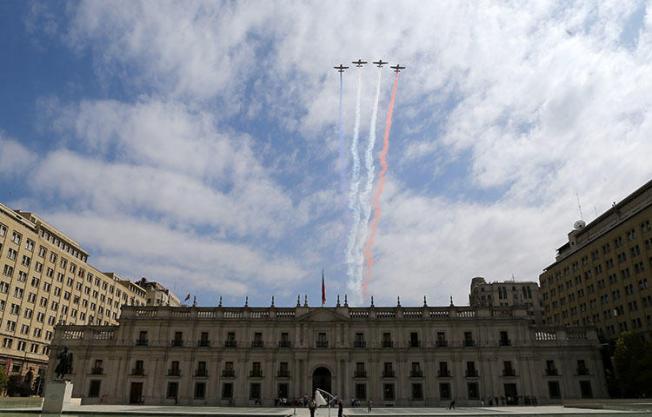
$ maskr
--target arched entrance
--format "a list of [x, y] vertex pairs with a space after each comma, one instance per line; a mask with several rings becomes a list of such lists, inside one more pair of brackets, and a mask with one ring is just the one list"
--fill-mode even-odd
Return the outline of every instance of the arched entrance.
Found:
[[314, 395], [315, 390], [318, 388], [331, 393], [331, 372], [327, 368], [323, 367], [319, 367], [314, 370], [312, 377], [312, 390], [311, 395]]

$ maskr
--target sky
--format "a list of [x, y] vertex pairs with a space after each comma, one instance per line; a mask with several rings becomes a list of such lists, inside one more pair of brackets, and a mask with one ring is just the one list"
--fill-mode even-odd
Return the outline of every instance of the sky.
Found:
[[[310, 305], [320, 305], [322, 268], [330, 307], [347, 293], [350, 305], [367, 306], [372, 294], [377, 305], [421, 305], [425, 295], [429, 305], [468, 304], [470, 278], [536, 280], [580, 216], [588, 222], [652, 178], [652, 2], [639, 1], [360, 1], [338, 2], [310, 1], [9, 1], [0, 2], [0, 201], [14, 208], [35, 212], [83, 245], [93, 266], [136, 280], [143, 276], [161, 282], [179, 295], [194, 294], [200, 306], [215, 306], [220, 295], [226, 305], [268, 306], [273, 295], [277, 306], [294, 306], [298, 294], [307, 294]], [[388, 165], [379, 221], [366, 293], [347, 263], [348, 244], [355, 221], [351, 201], [353, 155], [350, 151], [357, 113], [363, 172], [379, 69], [369, 65], [343, 72], [342, 106], [344, 142], [339, 137], [339, 74], [331, 67], [361, 58], [404, 65], [398, 84], [387, 158]], [[394, 74], [386, 66], [382, 71], [374, 149], [375, 187]], [[356, 109], [359, 76], [360, 108]]]

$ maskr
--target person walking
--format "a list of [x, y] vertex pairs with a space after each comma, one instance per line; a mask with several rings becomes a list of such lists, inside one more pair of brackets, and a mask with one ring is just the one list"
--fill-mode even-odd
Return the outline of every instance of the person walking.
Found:
[[368, 403], [368, 413], [370, 413], [371, 412], [373, 403], [372, 400], [369, 400]]
[[454, 409], [455, 409], [455, 400], [452, 400], [449, 406], [449, 410]]
[[339, 401], [338, 402], [338, 417], [343, 417], [343, 404], [341, 400]]
[[314, 398], [310, 400], [309, 405], [310, 417], [315, 417], [315, 413], [317, 406], [315, 399]]

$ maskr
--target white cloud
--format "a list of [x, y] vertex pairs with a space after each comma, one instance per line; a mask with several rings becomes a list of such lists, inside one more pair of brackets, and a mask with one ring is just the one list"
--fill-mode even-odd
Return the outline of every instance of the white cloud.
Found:
[[[402, 74], [390, 156], [390, 180], [377, 248], [379, 261], [372, 289], [382, 294], [401, 292], [417, 301], [424, 292], [445, 303], [448, 294], [437, 293], [441, 288], [464, 300], [471, 276], [534, 279], [550, 261], [576, 216], [575, 193], [579, 193], [586, 206], [602, 211], [650, 178], [652, 171], [648, 158], [652, 151], [652, 14], [646, 9], [640, 28], [629, 28], [631, 15], [640, 12], [640, 2], [541, 2], [524, 5], [519, 2], [359, 2], [247, 3], [83, 2], [73, 9], [69, 44], [93, 51], [100, 77], [115, 77], [142, 97], [130, 104], [114, 101], [82, 101], [64, 123], [97, 159], [115, 158], [119, 161], [93, 163], [103, 173], [83, 180], [79, 189], [52, 181], [45, 170], [39, 183], [65, 195], [83, 196], [92, 208], [99, 211], [106, 202], [135, 210], [141, 207], [197, 225], [211, 213], [220, 213], [220, 224], [253, 238], [262, 231], [280, 236], [289, 229], [282, 213], [293, 210], [291, 218], [303, 225], [321, 215], [325, 203], [337, 199], [337, 192], [303, 188], [294, 203], [280, 183], [269, 179], [268, 161], [291, 161], [274, 167], [291, 178], [284, 184], [309, 183], [296, 172], [297, 154], [287, 157], [270, 145], [261, 153], [254, 138], [237, 133], [241, 126], [216, 131], [233, 115], [242, 114], [253, 122], [262, 120], [289, 134], [300, 132], [298, 146], [308, 159], [333, 158], [337, 148], [333, 127], [337, 119], [337, 76], [331, 66], [357, 58], [383, 58], [409, 66]], [[465, 201], [415, 189], [420, 180], [400, 173], [412, 163], [433, 175], [438, 190], [451, 165], [461, 170], [453, 180], [465, 185]], [[322, 234], [318, 247], [338, 246], [343, 221], [329, 222], [311, 225]], [[55, 179], [72, 170], [60, 161], [75, 160], [82, 167], [93, 162], [68, 153], [56, 153], [46, 160]], [[195, 214], [168, 207], [176, 195], [196, 204]], [[353, 75], [346, 73], [346, 123], [350, 128]], [[364, 108], [368, 110], [374, 71], [366, 68]], [[487, 192], [506, 189], [490, 201], [474, 201], [474, 191]], [[162, 181], [169, 184], [158, 193], [145, 189]], [[304, 249], [301, 254], [314, 262], [320, 253]], [[388, 71], [383, 92], [388, 93], [391, 80]], [[624, 46], [622, 39], [627, 30], [632, 41]]]
[[12, 139], [7, 137], [0, 131], [0, 177], [15, 178], [22, 175], [31, 169], [33, 165], [38, 159], [35, 153], [19, 143]]

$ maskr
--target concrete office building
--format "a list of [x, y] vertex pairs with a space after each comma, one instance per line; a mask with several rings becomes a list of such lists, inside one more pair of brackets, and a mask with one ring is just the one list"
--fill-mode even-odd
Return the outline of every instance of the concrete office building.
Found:
[[14, 210], [0, 204], [0, 344], [0, 363], [8, 372], [25, 374], [30, 368], [35, 375], [46, 366], [55, 323], [111, 325], [117, 323], [122, 305], [144, 305], [146, 293], [144, 289], [113, 274], [103, 273], [87, 263], [88, 253], [74, 240], [33, 213]]
[[652, 338], [652, 181], [650, 181], [588, 224], [578, 221], [568, 236], [568, 241], [558, 249], [555, 262], [546, 268], [540, 276], [540, 282], [546, 323], [558, 325], [594, 325], [604, 340], [613, 339], [622, 332], [631, 331], [639, 332], [647, 338]]
[[469, 303], [471, 307], [500, 307], [517, 306], [525, 308], [535, 324], [543, 324], [543, 307], [537, 282], [520, 282], [516, 281], [488, 282], [482, 277], [476, 277], [472, 279], [469, 298]]

